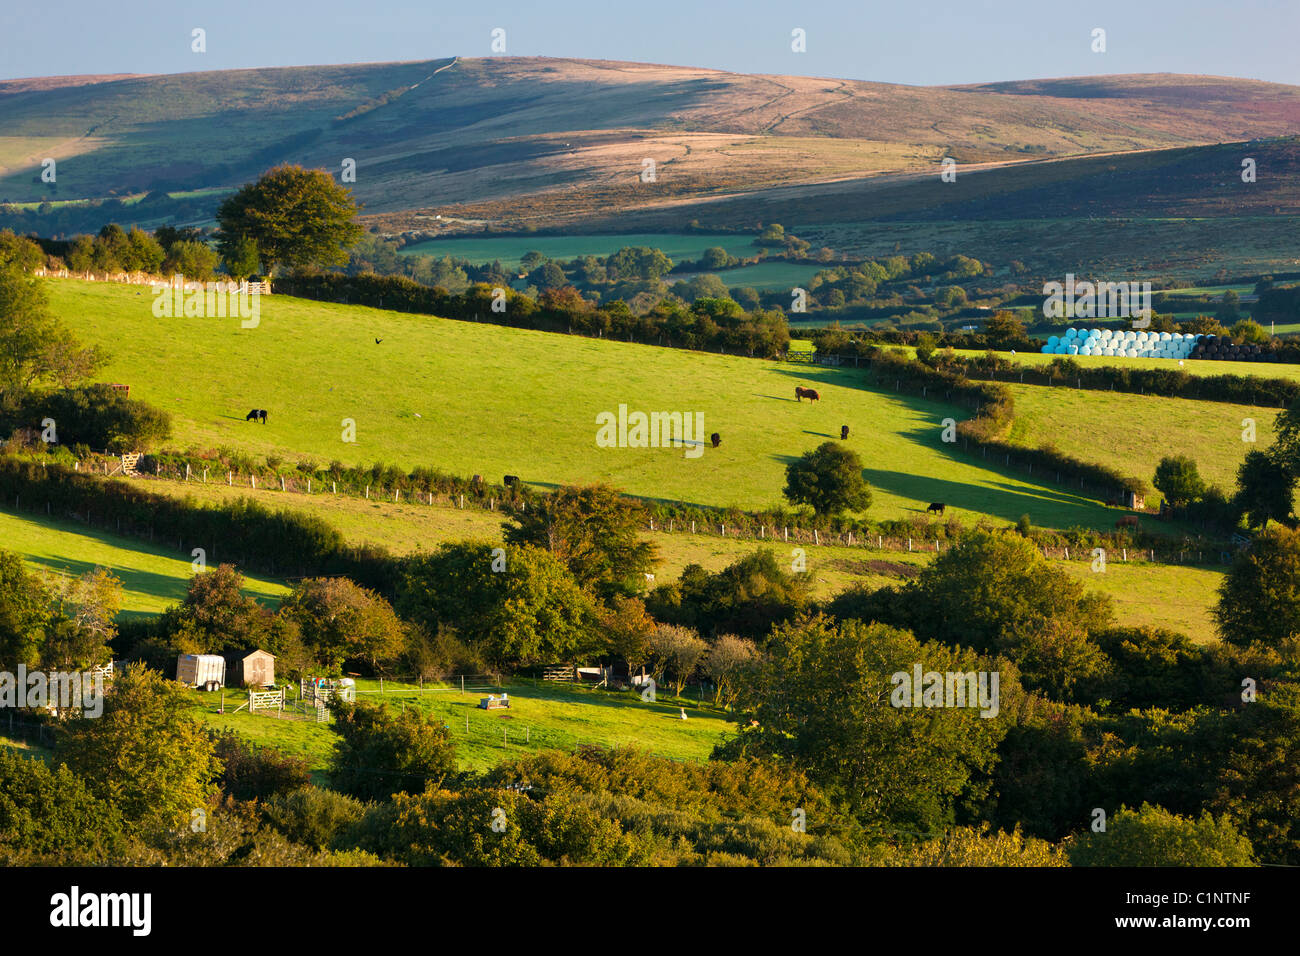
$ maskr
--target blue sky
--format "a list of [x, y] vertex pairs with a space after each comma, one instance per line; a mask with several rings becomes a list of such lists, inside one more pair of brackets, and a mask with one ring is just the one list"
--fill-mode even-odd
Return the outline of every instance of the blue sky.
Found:
[[[1300, 0], [1238, 0], [1229, 4], [1195, 0], [1012, 0], [963, 2], [811, 0], [553, 0], [456, 2], [395, 0], [64, 0], [5, 0], [0, 6], [0, 78], [91, 73], [162, 73], [253, 67], [427, 59], [454, 55], [488, 56], [492, 28], [506, 29], [507, 54], [599, 58], [699, 66], [742, 72], [784, 73], [932, 85], [1058, 76], [1148, 72], [1203, 73], [1300, 84], [1300, 58], [1293, 47], [1300, 30]], [[190, 52], [190, 34], [196, 26], [207, 31], [207, 53]], [[792, 29], [806, 30], [807, 52], [791, 52]], [[1106, 29], [1107, 52], [1091, 52], [1091, 32]]]

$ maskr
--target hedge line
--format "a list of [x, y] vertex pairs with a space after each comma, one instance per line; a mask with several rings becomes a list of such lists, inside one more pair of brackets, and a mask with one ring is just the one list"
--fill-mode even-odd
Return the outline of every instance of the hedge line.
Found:
[[338, 302], [539, 331], [562, 332], [700, 350], [724, 349], [766, 358], [782, 356], [789, 344], [788, 324], [782, 312], [760, 310], [735, 316], [698, 315], [691, 311], [634, 315], [622, 301], [595, 308], [584, 307], [569, 297], [545, 297], [539, 302], [508, 288], [494, 310], [494, 288], [480, 283], [457, 295], [401, 276], [382, 276], [371, 273], [354, 276], [338, 273], [291, 275], [276, 281], [277, 293], [322, 301]]
[[935, 352], [928, 358], [936, 367], [963, 376], [1019, 381], [1050, 386], [1081, 388], [1239, 404], [1248, 404], [1285, 408], [1300, 398], [1300, 382], [1288, 379], [1229, 374], [1201, 376], [1182, 368], [1136, 368], [1109, 366], [1084, 366], [1072, 358], [1060, 357], [1043, 366], [1029, 366], [991, 354], [980, 356], [958, 356]]
[[17, 510], [35, 511], [82, 521], [88, 525], [177, 546], [181, 551], [203, 548], [207, 564], [234, 563], [247, 570], [274, 575], [344, 574], [372, 587], [392, 588], [394, 559], [381, 549], [348, 547], [339, 531], [321, 519], [286, 508], [270, 509], [249, 498], [213, 505], [157, 494], [123, 481], [111, 481], [54, 464], [46, 464], [0, 456], [0, 502]]

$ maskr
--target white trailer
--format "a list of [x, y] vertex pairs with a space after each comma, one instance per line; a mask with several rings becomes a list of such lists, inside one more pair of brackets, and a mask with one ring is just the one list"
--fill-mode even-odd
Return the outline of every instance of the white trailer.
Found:
[[226, 661], [221, 655], [179, 655], [177, 666], [177, 681], [191, 687], [200, 687], [206, 690], [214, 690], [224, 686]]

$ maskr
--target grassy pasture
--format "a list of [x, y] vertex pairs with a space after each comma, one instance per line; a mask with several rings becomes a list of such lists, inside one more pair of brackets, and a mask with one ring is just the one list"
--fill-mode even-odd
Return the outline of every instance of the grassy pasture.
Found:
[[585, 255], [606, 256], [621, 248], [642, 246], [660, 249], [675, 263], [685, 260], [698, 260], [706, 249], [719, 246], [735, 257], [752, 256], [758, 251], [750, 234], [730, 233], [655, 233], [542, 236], [527, 235], [437, 239], [405, 246], [400, 252], [405, 255], [449, 256], [480, 264], [498, 260], [508, 268], [517, 268], [524, 253], [535, 251], [555, 260], [567, 261]]
[[[392, 708], [415, 707], [442, 718], [455, 737], [459, 767], [482, 771], [506, 759], [549, 749], [571, 750], [581, 742], [609, 746], [634, 746], [677, 760], [704, 760], [732, 725], [725, 713], [712, 706], [708, 699], [676, 698], [665, 692], [657, 693], [655, 702], [643, 702], [635, 692], [607, 692], [583, 687], [524, 680], [511, 682], [491, 692], [508, 692], [512, 705], [509, 709], [486, 711], [476, 706], [488, 690], [461, 692], [458, 685], [417, 685], [386, 682], [381, 696], [377, 680], [358, 680], [358, 699], [385, 702]], [[243, 691], [228, 689], [225, 693], [225, 714], [218, 713], [222, 693], [195, 692], [198, 716], [212, 727], [230, 728], [251, 739], [307, 758], [314, 772], [324, 771], [337, 735], [329, 724], [283, 719], [258, 713], [232, 712], [247, 699]], [[688, 720], [680, 720], [680, 708], [687, 710]]]
[[[0, 511], [0, 547], [22, 554], [30, 568], [54, 573], [80, 575], [99, 566], [110, 568], [123, 583], [123, 612], [132, 616], [158, 613], [182, 599], [193, 574], [190, 555], [136, 539], [87, 528], [75, 522], [40, 518]], [[262, 601], [273, 601], [289, 590], [281, 583], [268, 579], [246, 577], [245, 593]]]
[[[1125, 470], [1150, 482], [1160, 458], [1183, 453], [1197, 461], [1202, 477], [1229, 489], [1235, 484], [1236, 471], [1249, 450], [1266, 448], [1273, 441], [1273, 425], [1278, 409], [1122, 393], [1011, 384], [1016, 410], [1011, 439], [1031, 447], [1051, 443], [1072, 455]], [[1242, 441], [1243, 420], [1249, 418], [1256, 422], [1256, 443]]]
[[[871, 387], [864, 372], [848, 368], [817, 368], [527, 331], [272, 296], [262, 303], [260, 327], [240, 330], [237, 319], [154, 319], [147, 289], [47, 279], [54, 308], [86, 341], [105, 346], [114, 356], [102, 379], [131, 384], [133, 394], [174, 414], [173, 447], [211, 449], [224, 447], [296, 461], [430, 465], [458, 474], [517, 475], [538, 486], [604, 480], [638, 496], [751, 508], [781, 504], [785, 464], [849, 426], [875, 494], [871, 515], [886, 518], [920, 515], [930, 501], [945, 501], [960, 519], [986, 514], [1012, 522], [1026, 512], [1042, 527], [1109, 526], [1114, 518], [1097, 503], [953, 453], [940, 442], [941, 421], [966, 414], [950, 406]], [[703, 414], [703, 433], [721, 432], [722, 446], [689, 460], [676, 448], [597, 448], [596, 414], [617, 411], [621, 403], [633, 411], [675, 410]], [[795, 384], [814, 384], [823, 395], [820, 403], [795, 402]], [[271, 410], [266, 426], [243, 421], [253, 406]], [[356, 421], [356, 442], [343, 442], [343, 419]]]
[[[264, 489], [230, 488], [224, 485], [159, 481], [148, 484], [151, 490], [213, 502], [250, 495], [269, 507], [289, 506], [315, 514], [339, 528], [351, 543], [375, 543], [402, 555], [462, 538], [501, 539], [501, 514], [468, 507], [464, 510], [321, 495], [288, 494]], [[1214, 566], [1174, 566], [1146, 563], [1135, 554], [1127, 564], [1117, 555], [1112, 555], [1105, 574], [1092, 573], [1090, 562], [1074, 560], [1060, 565], [1089, 588], [1107, 593], [1114, 599], [1117, 622], [1128, 625], [1151, 624], [1183, 631], [1198, 641], [1214, 638], [1208, 613], [1223, 572]], [[816, 599], [826, 600], [848, 587], [859, 584], [868, 586], [901, 585], [912, 572], [928, 564], [933, 554], [919, 549], [911, 553], [858, 547], [803, 545]], [[771, 547], [783, 558], [790, 547], [776, 543], [721, 537], [715, 528], [713, 534], [645, 533], [642, 537], [657, 547], [656, 584], [675, 580], [687, 564], [694, 563], [715, 572], [758, 548]]]

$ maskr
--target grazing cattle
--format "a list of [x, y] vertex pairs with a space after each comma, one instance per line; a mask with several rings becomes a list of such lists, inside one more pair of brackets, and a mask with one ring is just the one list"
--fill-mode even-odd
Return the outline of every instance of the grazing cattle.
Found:
[[1105, 503], [1107, 507], [1118, 507], [1119, 503], [1118, 499], [1114, 498], [1108, 498]]
[[716, 433], [712, 433], [711, 438], [712, 446], [715, 448], [719, 447], [721, 439], [720, 434], [715, 432]]
[[512, 475], [504, 475], [504, 485], [507, 487], [513, 487], [519, 485], [519, 477]]
[[1120, 518], [1116, 523], [1116, 529], [1121, 528], [1130, 527], [1135, 529], [1139, 527], [1138, 517], [1135, 515], [1127, 515]]
[[813, 401], [819, 400], [819, 395], [817, 391], [813, 389], [800, 386], [796, 386], [795, 390], [797, 401], [801, 401], [806, 397]]
[[849, 426], [845, 425], [841, 425], [841, 440], [847, 439], [849, 434]]
[[946, 506], [945, 503], [939, 502], [932, 502], [927, 509], [927, 513], [936, 513], [940, 515], [944, 514]]
[[246, 421], [258, 420], [262, 423], [265, 424], [267, 420], [267, 411], [263, 409], [252, 409], [245, 418]]
[[483, 480], [482, 476], [478, 474], [475, 474], [472, 479], [473, 484], [482, 484]]

